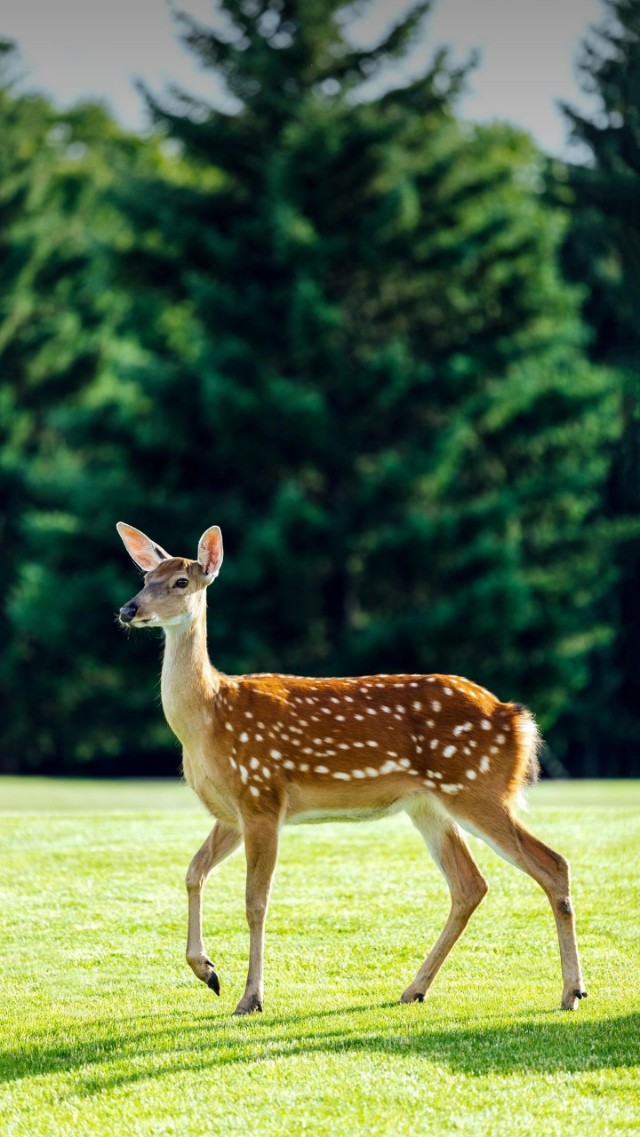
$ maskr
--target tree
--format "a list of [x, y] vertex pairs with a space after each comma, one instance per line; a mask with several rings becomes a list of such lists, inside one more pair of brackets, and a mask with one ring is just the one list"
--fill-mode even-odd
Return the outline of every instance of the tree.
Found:
[[[181, 184], [163, 179], [130, 186], [128, 209], [138, 241], [124, 259], [150, 361], [138, 380], [153, 399], [152, 423], [136, 458], [136, 479], [145, 482], [146, 516], [170, 547], [183, 548], [186, 516], [193, 528], [219, 520], [232, 553], [214, 605], [214, 658], [233, 667], [316, 671], [439, 668], [469, 672], [504, 693], [530, 699], [548, 725], [586, 679], [590, 652], [609, 634], [598, 607], [610, 580], [606, 559], [608, 527], [597, 517], [613, 416], [609, 376], [585, 361], [577, 293], [562, 282], [555, 263], [563, 224], [541, 201], [541, 161], [525, 136], [505, 128], [466, 128], [455, 122], [454, 103], [466, 73], [440, 52], [425, 77], [363, 102], [359, 83], [404, 50], [429, 6], [421, 5], [371, 51], [353, 51], [342, 30], [340, 5], [226, 0], [224, 32], [182, 18], [186, 40], [204, 64], [222, 74], [236, 103], [232, 113], [175, 93], [169, 107], [148, 96], [153, 115], [198, 175]], [[160, 492], [146, 471], [164, 471]]]
[[[203, 63], [224, 77], [234, 107], [208, 106], [176, 91], [167, 106], [147, 95], [154, 120], [168, 138], [123, 169], [112, 146], [109, 183], [90, 207], [108, 210], [101, 225], [88, 225], [105, 268], [99, 296], [108, 307], [106, 355], [50, 426], [36, 464], [39, 503], [26, 512], [28, 574], [13, 603], [13, 629], [25, 620], [32, 652], [43, 652], [51, 691], [36, 695], [57, 760], [130, 771], [132, 745], [160, 771], [178, 760], [148, 699], [154, 668], [143, 636], [126, 645], [105, 627], [105, 605], [116, 607], [135, 590], [111, 526], [119, 517], [148, 531], [172, 552], [186, 555], [206, 524], [222, 524], [228, 556], [211, 607], [213, 660], [226, 670], [289, 670], [310, 673], [435, 670], [467, 673], [501, 695], [529, 701], [547, 727], [587, 679], [593, 649], [610, 634], [601, 606], [610, 583], [609, 528], [599, 513], [616, 415], [609, 374], [585, 359], [578, 293], [563, 282], [556, 264], [563, 220], [543, 199], [541, 159], [526, 136], [504, 127], [474, 128], [458, 123], [454, 105], [467, 71], [439, 52], [425, 75], [401, 88], [371, 88], [371, 81], [405, 51], [429, 6], [421, 4], [370, 50], [351, 46], [337, 0], [224, 0], [221, 31], [182, 18], [184, 36]], [[52, 753], [22, 725], [20, 738], [35, 765]], [[69, 598], [64, 591], [70, 563], [82, 587]], [[42, 527], [51, 539], [42, 570]], [[50, 594], [63, 598], [53, 620]]]
[[114, 703], [124, 680], [101, 659], [101, 619], [87, 615], [99, 595], [103, 605], [124, 585], [100, 550], [108, 543], [100, 525], [100, 507], [106, 508], [110, 485], [119, 482], [121, 466], [98, 446], [90, 454], [70, 429], [89, 416], [99, 432], [101, 396], [110, 387], [122, 303], [109, 280], [114, 244], [126, 238], [124, 223], [108, 200], [108, 189], [121, 166], [134, 167], [144, 144], [122, 132], [99, 105], [83, 105], [61, 114], [44, 97], [21, 91], [16, 51], [6, 42], [1, 49], [0, 102], [0, 253], [3, 267], [0, 291], [0, 438], [1, 544], [7, 570], [1, 615], [0, 697], [4, 708], [0, 760], [2, 770], [67, 767], [123, 744], [114, 724]]
[[591, 357], [613, 369], [618, 388], [621, 425], [605, 499], [604, 512], [616, 522], [623, 539], [612, 545], [611, 554], [620, 582], [609, 598], [609, 619], [616, 632], [612, 641], [597, 661], [592, 682], [578, 708], [572, 734], [590, 749], [590, 770], [594, 773], [599, 751], [606, 753], [609, 769], [627, 773], [638, 772], [636, 752], [640, 738], [640, 669], [637, 646], [640, 635], [640, 602], [637, 585], [640, 568], [640, 534], [636, 520], [640, 514], [640, 335], [637, 318], [640, 296], [640, 4], [637, 0], [608, 0], [608, 16], [603, 26], [593, 31], [584, 46], [581, 68], [585, 90], [598, 98], [599, 108], [588, 117], [565, 105], [572, 136], [589, 156], [585, 163], [555, 170], [554, 193], [570, 202], [572, 222], [565, 246], [565, 262], [571, 277], [582, 282], [585, 293], [584, 312], [593, 330]]

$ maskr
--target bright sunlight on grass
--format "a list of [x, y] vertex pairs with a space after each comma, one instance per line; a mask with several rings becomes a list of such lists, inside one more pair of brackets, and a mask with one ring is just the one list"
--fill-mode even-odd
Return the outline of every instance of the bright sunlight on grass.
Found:
[[246, 974], [248, 940], [243, 909], [244, 867], [241, 853], [215, 871], [205, 893], [205, 942], [223, 983], [220, 1000], [194, 978], [184, 962], [186, 903], [183, 881], [189, 859], [207, 832], [208, 819], [185, 787], [167, 782], [77, 782], [1, 778], [0, 787], [2, 1011], [0, 1070], [0, 1132], [8, 1137], [250, 1134], [377, 1134], [563, 1135], [636, 1133], [640, 1125], [639, 1078], [640, 1006], [638, 956], [640, 783], [565, 783], [541, 786], [532, 794], [529, 824], [572, 862], [579, 939], [589, 997], [574, 1015], [560, 1012], [561, 977], [553, 919], [545, 898], [535, 884], [474, 840], [471, 844], [493, 888], [439, 975], [426, 1003], [401, 1006], [397, 999], [439, 932], [448, 910], [446, 888], [413, 828], [403, 817], [368, 825], [329, 825], [285, 830], [267, 930], [265, 1013], [242, 1020], [230, 1017]]

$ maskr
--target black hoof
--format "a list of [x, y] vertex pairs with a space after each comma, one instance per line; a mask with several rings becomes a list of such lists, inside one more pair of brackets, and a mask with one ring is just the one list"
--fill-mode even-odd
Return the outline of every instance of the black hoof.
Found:
[[425, 1002], [425, 998], [424, 994], [418, 994], [416, 997], [415, 1001], [421, 1003]]
[[211, 975], [207, 981], [207, 985], [218, 997], [220, 994], [220, 983], [217, 975], [214, 970]]
[[576, 990], [575, 989], [574, 994], [578, 999], [582, 999], [588, 997], [588, 993], [585, 991]]

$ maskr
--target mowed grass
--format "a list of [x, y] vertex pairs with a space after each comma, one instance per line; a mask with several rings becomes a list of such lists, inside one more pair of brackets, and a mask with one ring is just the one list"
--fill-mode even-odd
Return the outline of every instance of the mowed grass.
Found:
[[214, 872], [205, 894], [206, 945], [223, 982], [220, 1000], [194, 978], [184, 962], [186, 907], [183, 879], [189, 859], [208, 831], [209, 819], [184, 786], [165, 782], [99, 783], [0, 778], [0, 932], [1, 978], [0, 1133], [5, 1137], [69, 1135], [348, 1134], [636, 1134], [640, 1126], [640, 1036], [639, 943], [640, 783], [545, 783], [532, 793], [528, 825], [572, 862], [580, 944], [589, 997], [574, 1015], [558, 1011], [561, 981], [553, 918], [545, 898], [533, 882], [474, 840], [470, 843], [493, 888], [440, 973], [425, 1004], [400, 1005], [397, 998], [439, 933], [449, 907], [446, 887], [415, 831], [403, 816], [374, 824], [317, 826], [285, 829], [268, 923], [265, 1012], [248, 1018], [231, 1018], [246, 975], [248, 940], [243, 908], [244, 866], [241, 852]]

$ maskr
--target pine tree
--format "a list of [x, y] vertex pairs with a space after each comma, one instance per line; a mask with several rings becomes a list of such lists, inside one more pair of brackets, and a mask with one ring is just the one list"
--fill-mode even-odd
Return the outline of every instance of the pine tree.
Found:
[[[317, 671], [443, 669], [468, 672], [506, 694], [529, 699], [549, 724], [586, 679], [590, 652], [608, 633], [597, 606], [608, 584], [606, 527], [598, 519], [599, 495], [607, 469], [612, 401], [608, 375], [585, 362], [577, 293], [562, 283], [556, 264], [562, 222], [541, 200], [542, 163], [527, 139], [511, 129], [461, 127], [453, 111], [466, 72], [440, 53], [425, 77], [366, 102], [359, 97], [360, 82], [404, 51], [426, 11], [422, 4], [373, 51], [353, 51], [343, 33], [339, 5], [225, 0], [225, 33], [183, 19], [185, 38], [204, 64], [222, 74], [237, 105], [231, 113], [176, 93], [169, 108], [149, 96], [151, 111], [198, 175], [189, 180], [131, 186], [129, 209], [140, 239], [125, 260], [150, 361], [141, 381], [153, 399], [153, 424], [136, 459], [136, 477], [146, 486], [148, 524], [182, 549], [187, 515], [194, 535], [201, 524], [219, 520], [227, 534], [230, 562], [218, 590], [213, 639], [215, 658], [230, 667]], [[153, 485], [162, 469], [161, 494]]]
[[[228, 557], [211, 602], [211, 651], [225, 670], [289, 670], [310, 673], [410, 670], [466, 672], [501, 695], [530, 702], [548, 726], [585, 681], [594, 647], [610, 633], [600, 609], [609, 584], [609, 532], [599, 513], [615, 410], [609, 375], [585, 360], [578, 294], [561, 280], [556, 263], [563, 222], [542, 195], [542, 160], [526, 137], [505, 127], [473, 128], [457, 122], [454, 103], [467, 73], [440, 52], [425, 75], [403, 88], [374, 87], [416, 34], [430, 5], [420, 5], [371, 50], [352, 47], [337, 0], [224, 0], [225, 25], [218, 32], [183, 18], [182, 31], [202, 62], [224, 78], [234, 105], [210, 106], [175, 91], [168, 106], [148, 95], [151, 112], [172, 146], [153, 147], [125, 173], [114, 156], [107, 185], [86, 211], [91, 235], [104, 233], [100, 296], [108, 311], [106, 355], [49, 424], [49, 439], [30, 465], [39, 496], [27, 511], [28, 579], [13, 600], [11, 629], [27, 623], [30, 651], [44, 653], [49, 690], [42, 683], [20, 720], [22, 750], [35, 765], [57, 748], [57, 759], [131, 771], [131, 747], [178, 763], [157, 716], [149, 714], [153, 676], [144, 636], [125, 645], [104, 617], [136, 588], [111, 528], [118, 516], [148, 531], [172, 552], [188, 554], [205, 524], [221, 523]], [[48, 725], [46, 740], [32, 738], [24, 723], [33, 712]], [[79, 588], [67, 596], [69, 564]]]
[[568, 271], [585, 289], [585, 313], [593, 329], [592, 357], [613, 369], [619, 392], [621, 427], [605, 501], [605, 512], [616, 520], [623, 539], [613, 544], [610, 556], [618, 571], [619, 582], [609, 601], [609, 612], [616, 634], [610, 647], [601, 654], [572, 731], [588, 749], [588, 770], [596, 772], [599, 753], [606, 753], [609, 770], [620, 773], [638, 773], [637, 749], [640, 738], [640, 669], [637, 646], [640, 635], [640, 602], [637, 585], [640, 568], [640, 537], [636, 520], [640, 514], [640, 333], [637, 316], [640, 304], [640, 3], [636, 0], [609, 0], [605, 25], [593, 31], [584, 46], [581, 68], [585, 90], [598, 97], [599, 107], [591, 117], [564, 106], [574, 140], [585, 148], [589, 161], [556, 171], [555, 192], [571, 202], [572, 223], [564, 251]]
[[121, 464], [93, 442], [90, 449], [80, 439], [81, 423], [89, 417], [99, 431], [101, 398], [109, 389], [120, 303], [109, 281], [112, 250], [126, 229], [105, 196], [120, 164], [134, 167], [143, 143], [122, 133], [100, 106], [85, 105], [61, 114], [45, 97], [20, 90], [18, 55], [11, 44], [3, 43], [0, 53], [0, 250], [2, 277], [0, 284], [0, 454], [1, 544], [6, 576], [0, 620], [0, 700], [4, 709], [0, 749], [0, 770], [60, 768], [123, 745], [114, 723], [113, 703], [124, 680], [101, 659], [102, 608], [112, 595], [111, 611], [123, 584], [100, 552], [107, 544], [105, 527], [100, 531], [100, 507], [108, 509], [109, 486], [120, 479]]

